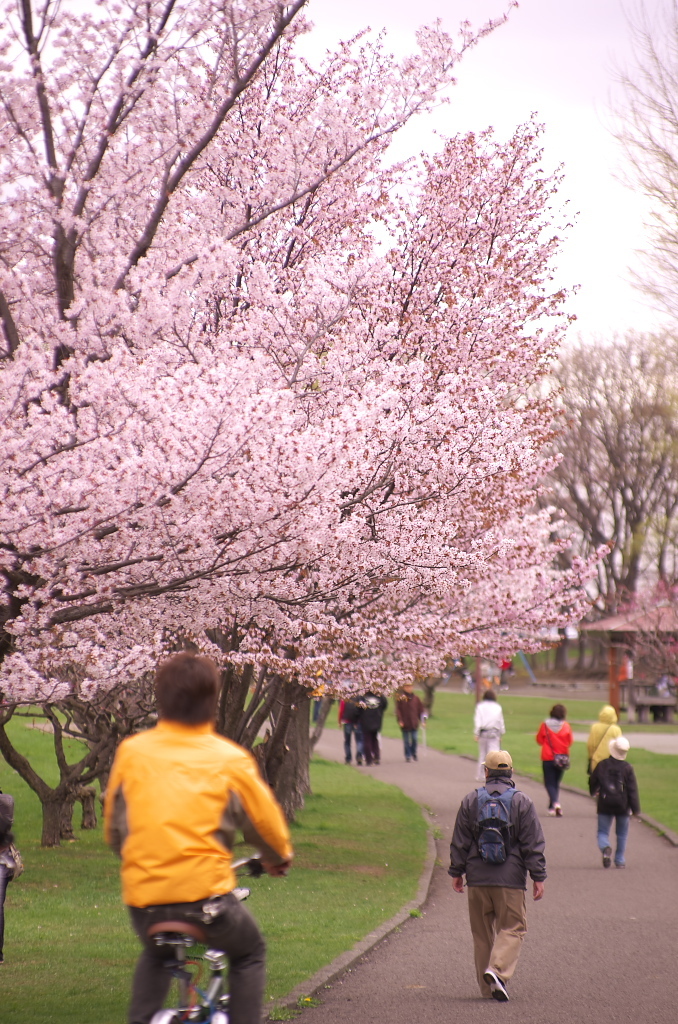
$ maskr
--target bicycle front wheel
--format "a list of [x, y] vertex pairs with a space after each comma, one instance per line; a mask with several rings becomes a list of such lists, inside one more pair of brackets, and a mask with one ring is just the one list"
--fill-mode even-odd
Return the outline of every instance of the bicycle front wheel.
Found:
[[180, 1016], [173, 1010], [169, 1009], [165, 1009], [154, 1014], [149, 1024], [182, 1024]]

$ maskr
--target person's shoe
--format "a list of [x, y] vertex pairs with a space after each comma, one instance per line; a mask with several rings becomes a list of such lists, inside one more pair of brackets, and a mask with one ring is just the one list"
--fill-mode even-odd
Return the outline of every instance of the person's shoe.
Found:
[[560, 804], [555, 804], [554, 807], [555, 812], [556, 816], [560, 817], [564, 815], [563, 814], [562, 809]]
[[555, 808], [553, 807], [552, 807], [547, 810], [547, 814], [550, 816], [556, 816], [557, 812]]
[[417, 755], [413, 755], [412, 760], [416, 762], [418, 760]]
[[405, 759], [405, 763], [411, 763], [411, 757], [410, 759], [409, 757]]
[[356, 765], [361, 766], [362, 766], [363, 762], [363, 758], [359, 756], [356, 759]]
[[498, 1001], [507, 1002], [509, 997], [505, 982], [495, 973], [492, 969], [488, 968], [483, 975], [485, 982], [489, 984], [492, 998]]
[[344, 761], [345, 765], [349, 765], [351, 764], [351, 760], [349, 759], [348, 759]]
[[612, 854], [612, 850], [610, 846], [606, 846], [602, 852], [602, 862], [604, 868], [609, 868], [611, 865]]
[[373, 762], [375, 766], [379, 766], [380, 764], [380, 760], [376, 760]]
[[623, 869], [626, 867], [625, 863], [615, 863], [615, 867], [619, 869]]

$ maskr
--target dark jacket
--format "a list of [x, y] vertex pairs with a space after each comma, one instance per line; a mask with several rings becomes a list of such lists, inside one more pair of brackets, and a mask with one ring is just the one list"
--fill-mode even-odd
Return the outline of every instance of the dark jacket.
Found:
[[420, 698], [415, 694], [402, 693], [397, 696], [395, 710], [398, 723], [401, 729], [410, 730], [414, 730], [418, 729], [421, 718], [425, 711], [424, 706]]
[[359, 700], [359, 716], [358, 720], [363, 730], [369, 732], [379, 732], [382, 725], [383, 715], [388, 705], [386, 698], [368, 691]]
[[359, 698], [352, 697], [345, 700], [340, 701], [339, 712], [339, 721], [341, 725], [346, 724], [353, 724], [357, 722], [360, 713], [358, 703]]
[[14, 801], [12, 796], [5, 794], [0, 790], [0, 850], [6, 849], [14, 839], [11, 829], [13, 824], [14, 814]]
[[[633, 814], [640, 814], [640, 807], [638, 789], [635, 773], [631, 765], [622, 760], [609, 757], [598, 762], [589, 779], [589, 786], [591, 794], [597, 797], [597, 813], [611, 814], [625, 814], [630, 810]], [[616, 807], [605, 802], [601, 795], [606, 788], [606, 783], [612, 783], [621, 795], [621, 803]]]
[[[457, 815], [450, 849], [451, 861], [448, 873], [455, 878], [466, 874], [467, 886], [497, 886], [509, 888], [526, 889], [527, 872], [535, 882], [546, 879], [545, 842], [540, 822], [532, 800], [525, 794], [516, 790], [511, 806], [511, 835], [507, 860], [499, 865], [484, 862], [480, 855], [476, 839], [476, 828], [478, 804], [477, 789], [463, 799]], [[485, 788], [491, 793], [500, 795], [510, 788], [515, 788], [514, 780], [505, 777], [487, 779]]]

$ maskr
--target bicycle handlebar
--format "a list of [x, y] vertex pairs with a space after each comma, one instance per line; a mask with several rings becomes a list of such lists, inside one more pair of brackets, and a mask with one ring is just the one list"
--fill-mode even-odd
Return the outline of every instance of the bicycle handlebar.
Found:
[[264, 872], [264, 868], [261, 859], [261, 854], [255, 854], [254, 856], [240, 859], [232, 862], [232, 867], [235, 872], [242, 868], [247, 868], [247, 874], [252, 877], [257, 878], [261, 876]]

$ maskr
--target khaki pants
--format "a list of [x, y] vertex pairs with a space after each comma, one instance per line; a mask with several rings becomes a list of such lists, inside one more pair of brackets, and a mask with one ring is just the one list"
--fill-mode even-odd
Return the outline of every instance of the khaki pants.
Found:
[[494, 886], [469, 886], [467, 890], [470, 924], [473, 938], [476, 973], [483, 997], [490, 997], [490, 989], [482, 976], [489, 966], [503, 981], [508, 981], [513, 975], [527, 928], [526, 917], [526, 899], [524, 890]]

